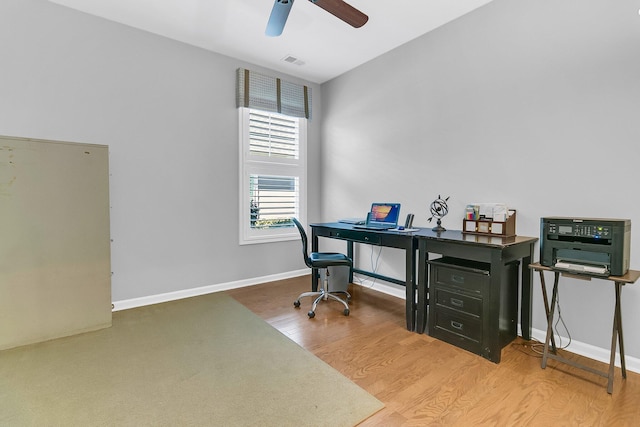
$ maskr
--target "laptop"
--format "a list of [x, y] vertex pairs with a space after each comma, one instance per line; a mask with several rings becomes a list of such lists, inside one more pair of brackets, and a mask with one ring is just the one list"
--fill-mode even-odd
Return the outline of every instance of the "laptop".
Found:
[[401, 205], [398, 203], [372, 203], [371, 210], [367, 215], [367, 219], [365, 224], [359, 225], [354, 225], [354, 228], [370, 229], [375, 230], [387, 230], [397, 228], [397, 227]]

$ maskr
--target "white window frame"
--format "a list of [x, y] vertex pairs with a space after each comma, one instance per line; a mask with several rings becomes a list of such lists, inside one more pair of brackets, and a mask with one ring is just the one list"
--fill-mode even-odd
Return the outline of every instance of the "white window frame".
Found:
[[[264, 229], [256, 229], [251, 227], [251, 201], [248, 193], [251, 174], [278, 176], [289, 176], [298, 178], [298, 194], [299, 198], [296, 216], [302, 223], [306, 225], [307, 207], [307, 119], [288, 117], [289, 119], [299, 119], [299, 148], [298, 159], [277, 158], [265, 156], [250, 155], [249, 118], [250, 108], [239, 107], [239, 145], [240, 149], [239, 180], [239, 241], [240, 245], [254, 244], [296, 240], [301, 239], [296, 226], [282, 228]], [[278, 114], [266, 112], [264, 114]]]

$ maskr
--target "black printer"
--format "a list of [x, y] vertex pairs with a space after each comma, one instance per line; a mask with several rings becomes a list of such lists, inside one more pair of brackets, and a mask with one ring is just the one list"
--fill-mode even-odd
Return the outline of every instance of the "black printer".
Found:
[[556, 217], [541, 218], [540, 255], [540, 263], [545, 266], [576, 273], [605, 276], [622, 276], [628, 272], [630, 259], [631, 221], [626, 219], [586, 218]]

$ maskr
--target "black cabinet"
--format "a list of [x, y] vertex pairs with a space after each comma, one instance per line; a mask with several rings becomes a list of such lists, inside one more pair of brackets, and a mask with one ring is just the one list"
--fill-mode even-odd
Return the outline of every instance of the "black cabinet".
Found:
[[450, 257], [445, 257], [428, 261], [430, 273], [428, 334], [496, 362], [500, 361], [500, 349], [517, 337], [518, 295], [518, 261], [494, 267], [500, 269], [500, 282], [492, 285], [491, 275], [499, 272], [492, 271], [492, 264]]
[[480, 355], [496, 363], [500, 361], [501, 349], [517, 336], [518, 305], [520, 301], [519, 317], [523, 339], [531, 339], [531, 289], [532, 273], [528, 266], [532, 261], [536, 238], [523, 236], [499, 237], [470, 235], [457, 230], [436, 231], [429, 229], [422, 229], [414, 234], [418, 241], [418, 292], [416, 329], [420, 334], [426, 330], [428, 334]]

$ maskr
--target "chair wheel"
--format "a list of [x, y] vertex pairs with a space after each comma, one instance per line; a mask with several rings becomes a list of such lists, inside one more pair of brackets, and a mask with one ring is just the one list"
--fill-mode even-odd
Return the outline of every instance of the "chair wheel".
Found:
[[301, 303], [299, 302], [301, 301], [297, 300], [293, 302], [294, 306], [294, 307], [299, 308]]
[[315, 316], [315, 312], [313, 311], [309, 311], [308, 313], [308, 317], [310, 318], [314, 318]]
[[349, 316], [350, 312], [350, 310], [348, 309], [344, 309], [344, 311], [343, 312], [345, 316]]

